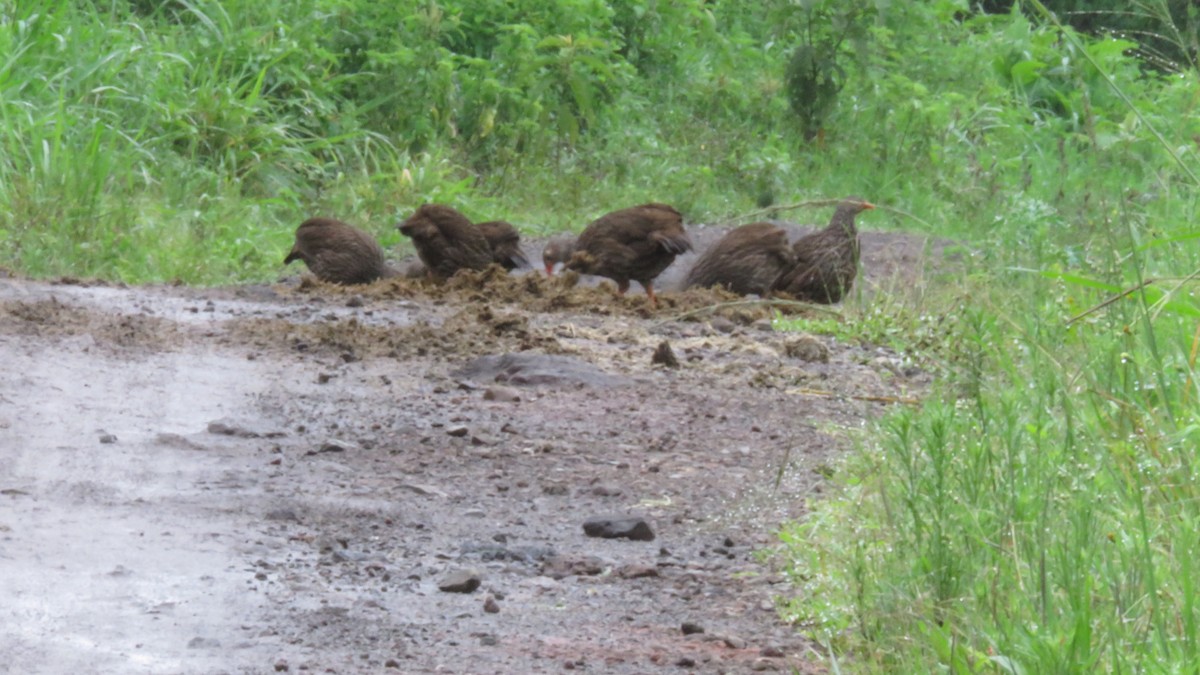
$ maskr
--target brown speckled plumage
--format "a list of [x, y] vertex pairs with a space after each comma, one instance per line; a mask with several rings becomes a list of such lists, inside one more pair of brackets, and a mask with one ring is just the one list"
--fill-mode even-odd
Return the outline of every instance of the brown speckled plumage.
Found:
[[653, 280], [674, 261], [676, 256], [691, 249], [691, 242], [683, 227], [682, 215], [672, 207], [658, 203], [649, 203], [608, 213], [588, 225], [571, 247], [565, 267], [580, 273], [607, 277], [617, 282], [619, 292], [623, 294], [628, 288], [630, 281], [638, 281], [645, 289], [652, 303], [658, 304], [652, 285]]
[[442, 279], [449, 278], [461, 269], [482, 270], [492, 263], [492, 249], [482, 232], [462, 214], [448, 206], [436, 204], [425, 204], [418, 208], [414, 214], [398, 226], [402, 234], [411, 238], [419, 257], [431, 274]]
[[745, 295], [755, 294], [765, 296], [781, 273], [794, 265], [795, 255], [788, 241], [786, 230], [770, 223], [760, 222], [741, 226], [729, 232], [705, 251], [690, 270], [683, 287], [721, 287], [738, 294]]
[[364, 284], [386, 277], [394, 276], [396, 272], [386, 264], [381, 247], [371, 235], [359, 229], [335, 219], [318, 217], [307, 220], [296, 229], [294, 246], [285, 259], [284, 264], [299, 260], [303, 261], [311, 272], [323, 281], [340, 284]]
[[476, 225], [487, 240], [492, 251], [492, 261], [510, 271], [519, 268], [528, 267], [529, 263], [520, 246], [520, 238], [519, 233], [513, 225], [505, 221], [486, 221]]
[[816, 303], [828, 304], [840, 302], [852, 287], [856, 278], [860, 252], [855, 216], [864, 210], [873, 209], [874, 205], [856, 197], [848, 197], [840, 202], [829, 224], [826, 228], [799, 238], [792, 246], [797, 261], [775, 281], [774, 290], [786, 293], [798, 299]]

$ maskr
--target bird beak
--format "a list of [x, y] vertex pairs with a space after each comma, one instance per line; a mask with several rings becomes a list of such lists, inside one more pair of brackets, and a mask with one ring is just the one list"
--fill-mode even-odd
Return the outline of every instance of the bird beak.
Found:
[[553, 277], [553, 271], [555, 264], [554, 262], [546, 262], [545, 267], [546, 273], [548, 277]]
[[877, 207], [873, 204], [869, 202], [862, 202], [862, 205], [865, 210], [871, 210], [876, 208]]

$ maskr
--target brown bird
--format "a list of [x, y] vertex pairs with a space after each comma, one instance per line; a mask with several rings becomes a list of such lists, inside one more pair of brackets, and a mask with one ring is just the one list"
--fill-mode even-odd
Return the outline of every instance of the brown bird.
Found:
[[296, 229], [294, 245], [284, 261], [285, 265], [297, 260], [302, 260], [311, 272], [323, 281], [339, 284], [366, 284], [381, 278], [394, 276], [398, 273], [385, 263], [382, 248], [371, 235], [355, 227], [334, 219], [318, 217], [306, 220]]
[[745, 295], [755, 294], [765, 296], [779, 276], [795, 263], [795, 255], [788, 243], [786, 230], [768, 222], [759, 222], [741, 226], [729, 232], [707, 249], [696, 262], [689, 272], [683, 287], [722, 287], [734, 293]]
[[862, 211], [876, 208], [872, 204], [856, 197], [847, 197], [840, 202], [827, 227], [799, 238], [793, 245], [796, 260], [793, 266], [780, 275], [772, 289], [787, 293], [798, 299], [815, 303], [828, 304], [839, 302], [852, 287], [856, 277], [860, 253], [859, 241], [854, 217]]
[[487, 241], [492, 251], [492, 261], [509, 271], [518, 268], [528, 267], [529, 263], [520, 246], [520, 240], [519, 233], [513, 225], [504, 221], [486, 221], [476, 225]]
[[608, 213], [588, 225], [571, 246], [565, 268], [581, 273], [607, 277], [617, 282], [619, 293], [623, 295], [627, 290], [631, 280], [637, 281], [645, 288], [647, 295], [657, 308], [658, 302], [652, 287], [653, 280], [672, 263], [677, 255], [691, 250], [692, 244], [683, 227], [682, 215], [672, 207], [661, 203], [649, 203]]
[[414, 214], [397, 226], [401, 233], [411, 238], [418, 255], [432, 276], [445, 279], [452, 276], [461, 269], [483, 270], [493, 261], [492, 249], [483, 233], [462, 214], [448, 206], [436, 204], [424, 204], [416, 210]]

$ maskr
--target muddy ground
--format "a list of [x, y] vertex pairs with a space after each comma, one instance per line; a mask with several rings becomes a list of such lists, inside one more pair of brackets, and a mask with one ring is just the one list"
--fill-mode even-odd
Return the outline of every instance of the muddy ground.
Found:
[[[733, 299], [716, 292], [672, 292], [691, 259], [680, 259], [662, 281], [664, 307], [651, 311], [639, 289], [618, 300], [609, 287], [491, 273], [455, 279], [443, 288], [400, 278], [350, 290], [290, 277], [274, 285], [208, 289], [0, 279], [0, 598], [0, 669], [16, 673], [239, 673], [284, 672], [521, 673], [577, 671], [601, 673], [823, 671], [816, 649], [776, 616], [774, 599], [792, 592], [766, 555], [779, 522], [800, 515], [849, 435], [895, 400], [920, 396], [930, 376], [886, 349], [772, 331], [766, 308], [703, 309]], [[867, 234], [861, 303], [879, 288], [911, 288], [942, 255], [922, 238], [896, 234]], [[643, 517], [653, 541], [586, 537], [582, 523], [595, 516]], [[456, 573], [480, 581], [472, 593], [439, 590]], [[679, 367], [652, 363], [656, 347], [668, 341]], [[698, 249], [720, 232], [697, 232]]]

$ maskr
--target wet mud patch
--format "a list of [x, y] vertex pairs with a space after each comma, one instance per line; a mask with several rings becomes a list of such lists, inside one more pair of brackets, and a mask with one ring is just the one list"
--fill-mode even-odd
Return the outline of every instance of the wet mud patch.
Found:
[[181, 332], [176, 324], [155, 316], [140, 314], [103, 313], [85, 307], [63, 302], [53, 297], [42, 299], [0, 301], [0, 332], [21, 336], [44, 338], [62, 338], [72, 336], [88, 336], [99, 346], [129, 349], [161, 349], [180, 344]]
[[528, 317], [521, 313], [499, 310], [486, 305], [459, 310], [443, 318], [431, 316], [418, 325], [383, 322], [366, 323], [356, 318], [322, 318], [306, 323], [294, 323], [286, 319], [253, 318], [230, 322], [226, 327], [225, 341], [250, 343], [260, 348], [302, 354], [336, 354], [347, 362], [384, 357], [399, 359], [437, 358], [442, 359], [483, 354], [499, 349], [518, 351], [536, 349], [548, 352], [559, 351], [558, 342], [548, 330], [531, 327]]
[[310, 276], [304, 276], [294, 291], [297, 295], [316, 295], [333, 298], [344, 298], [346, 302], [373, 300], [400, 300], [456, 307], [483, 304], [515, 308], [533, 314], [571, 313], [601, 316], [669, 319], [673, 316], [688, 313], [726, 315], [744, 322], [766, 317], [775, 309], [789, 315], [812, 311], [811, 307], [795, 303], [780, 303], [773, 307], [743, 303], [736, 308], [723, 306], [744, 299], [721, 289], [697, 288], [660, 294], [661, 307], [654, 308], [636, 282], [624, 296], [617, 295], [615, 284], [607, 280], [583, 277], [570, 271], [547, 277], [536, 271], [509, 273], [496, 265], [482, 271], [464, 270], [444, 282], [399, 277], [383, 280], [367, 285], [349, 287], [323, 283]]

